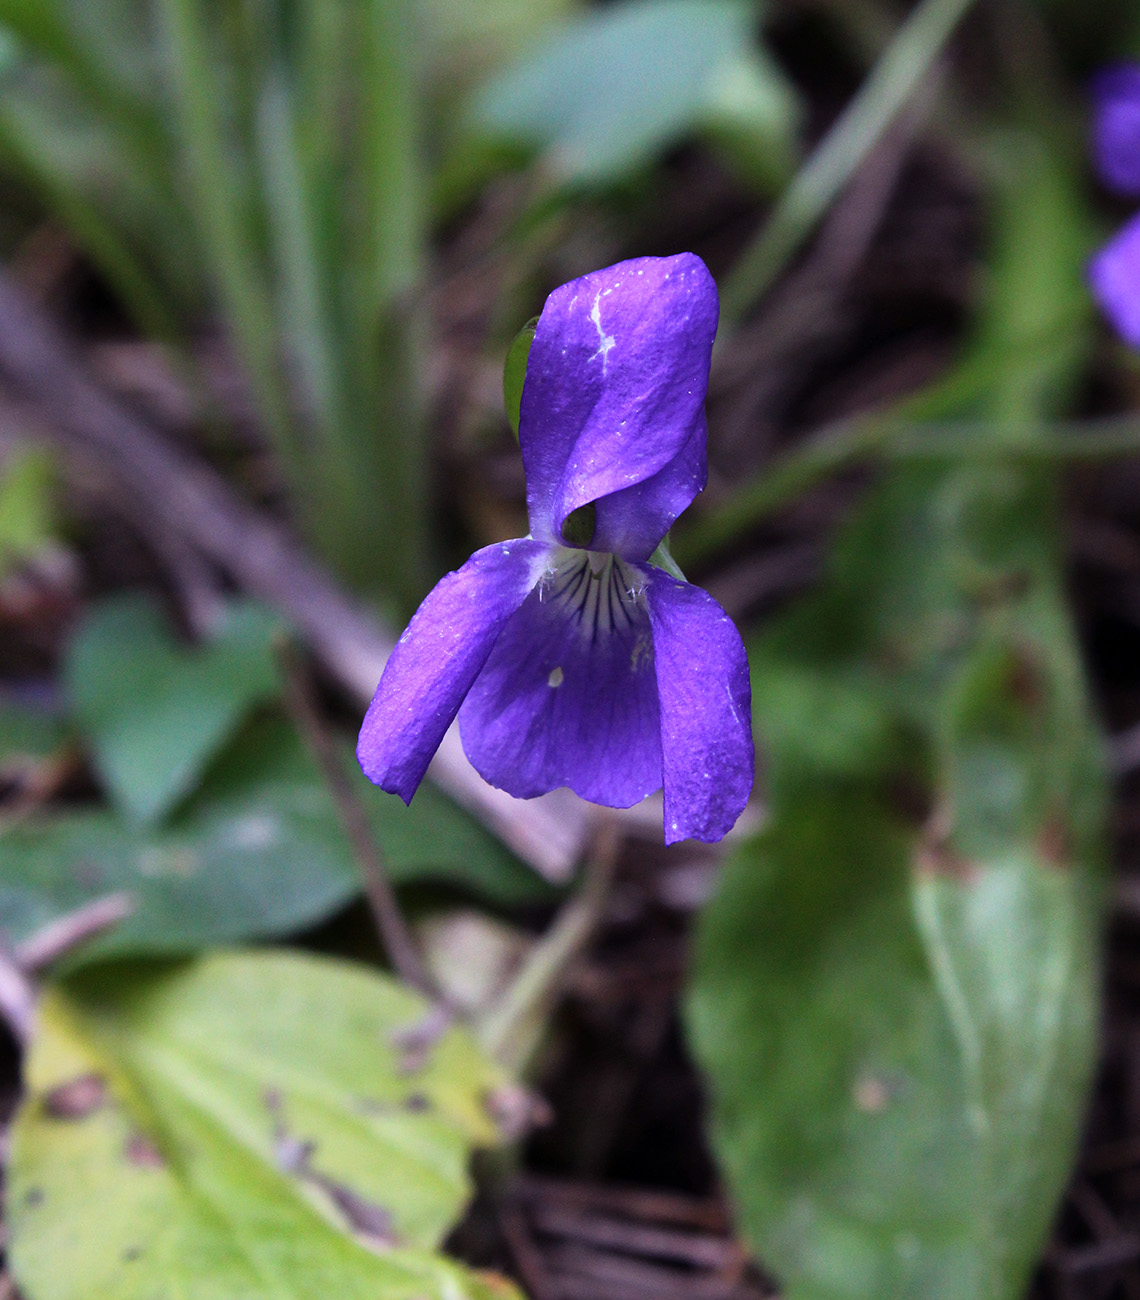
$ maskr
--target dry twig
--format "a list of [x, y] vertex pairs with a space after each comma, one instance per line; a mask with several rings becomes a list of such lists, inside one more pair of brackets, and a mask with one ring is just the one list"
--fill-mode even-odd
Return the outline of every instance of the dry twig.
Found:
[[401, 911], [382, 852], [371, 832], [367, 814], [346, 776], [332, 738], [322, 718], [305, 665], [287, 639], [278, 646], [278, 658], [284, 672], [287, 704], [315, 759], [334, 802], [341, 826], [352, 848], [365, 893], [383, 947], [400, 978], [428, 996], [434, 996], [434, 987], [414, 936]]
[[24, 1046], [30, 1040], [34, 1025], [36, 988], [31, 976], [56, 961], [76, 947], [118, 923], [133, 910], [133, 900], [128, 894], [118, 893], [95, 900], [50, 922], [13, 949], [0, 933], [0, 1019], [6, 1023], [17, 1042]]

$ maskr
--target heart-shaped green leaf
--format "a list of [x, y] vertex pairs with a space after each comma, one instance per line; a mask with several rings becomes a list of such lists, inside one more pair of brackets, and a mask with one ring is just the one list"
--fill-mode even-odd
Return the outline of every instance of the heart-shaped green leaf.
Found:
[[[10, 941], [20, 941], [59, 916], [104, 894], [126, 891], [136, 906], [125, 921], [82, 951], [82, 959], [145, 953], [185, 953], [216, 944], [287, 933], [319, 920], [346, 903], [360, 890], [359, 877], [329, 794], [295, 731], [284, 721], [268, 718], [253, 723], [209, 771], [201, 790], [161, 828], [136, 827], [110, 812], [79, 813], [20, 823], [0, 834], [0, 924]], [[377, 796], [352, 764], [395, 881], [444, 880], [506, 904], [549, 898], [549, 887], [520, 863], [468, 815], [427, 784], [408, 808], [396, 796]]]
[[207, 645], [187, 649], [174, 643], [168, 624], [152, 600], [137, 594], [111, 598], [92, 609], [73, 640], [65, 667], [65, 682], [81, 728], [90, 740], [94, 761], [112, 799], [127, 816], [140, 823], [154, 822], [191, 791], [211, 757], [226, 743], [253, 704], [274, 694], [278, 686], [271, 648], [276, 619], [260, 608], [244, 602], [233, 602], [220, 629]]
[[1095, 1053], [1104, 773], [1067, 618], [1050, 534], [1054, 501], [1047, 474], [999, 463], [895, 472], [877, 489], [841, 540], [832, 577], [766, 636], [752, 657], [758, 729], [769, 750], [772, 806], [769, 828], [735, 852], [702, 925], [689, 1016], [697, 1055], [710, 1077], [713, 1140], [737, 1203], [742, 1229], [793, 1300], [980, 1300], [1014, 1300], [1023, 1293], [1069, 1173]]
[[915, 829], [891, 805], [889, 789], [823, 787], [811, 794], [801, 786], [794, 815], [784, 812], [769, 833], [734, 853], [703, 926], [689, 1020], [698, 1054], [712, 1082], [714, 1144], [736, 1200], [742, 1231], [781, 1280], [789, 1300], [980, 1300], [1011, 1300], [1023, 1294], [1073, 1159], [1095, 1046], [1097, 910], [1084, 864], [1050, 863], [1033, 844], [1011, 845], [1003, 858], [933, 869]]
[[785, 176], [796, 153], [792, 142], [799, 112], [795, 95], [783, 74], [753, 43], [754, 8], [737, 0], [633, 0], [596, 9], [553, 33], [490, 83], [475, 99], [472, 126], [482, 135], [542, 148], [549, 171], [563, 182], [611, 183], [651, 160], [654, 153], [703, 128], [734, 143], [733, 156], [745, 164], [746, 175], [770, 183]]
[[433, 1253], [462, 1211], [471, 1190], [466, 1167], [472, 1148], [499, 1140], [487, 1103], [505, 1080], [464, 1031], [448, 1028], [420, 1059], [410, 1059], [400, 1037], [428, 1013], [423, 1000], [373, 971], [326, 959], [278, 952], [217, 954], [187, 965], [96, 969], [47, 994], [27, 1066], [27, 1095], [13, 1127], [7, 1196], [10, 1265], [26, 1300], [313, 1300], [509, 1300], [517, 1293], [503, 1280], [475, 1275]]

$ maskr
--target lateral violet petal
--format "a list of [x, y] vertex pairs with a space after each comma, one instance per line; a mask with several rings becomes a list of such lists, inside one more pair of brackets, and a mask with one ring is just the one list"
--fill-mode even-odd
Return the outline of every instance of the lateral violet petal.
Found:
[[528, 506], [533, 537], [561, 542], [561, 526], [572, 510], [652, 479], [688, 446], [702, 414], [719, 306], [715, 283], [701, 259], [686, 252], [672, 257], [633, 259], [582, 277], [553, 291], [546, 301], [531, 347], [522, 397], [519, 435], [528, 488]]
[[704, 488], [707, 481], [707, 427], [702, 413], [685, 445], [657, 474], [633, 486], [599, 499], [596, 504], [595, 534], [591, 544], [597, 550], [611, 550], [631, 561], [644, 561], [651, 556], [675, 520]]
[[356, 755], [368, 779], [409, 802], [470, 686], [477, 677], [502, 630], [541, 576], [551, 549], [543, 543], [522, 539], [487, 546], [474, 554], [460, 569], [445, 575], [423, 601], [390, 656], [360, 731]]
[[1093, 152], [1098, 172], [1106, 186], [1124, 196], [1140, 196], [1140, 64], [1130, 63], [1107, 68], [1094, 80], [1092, 88], [1095, 105], [1093, 129]]
[[658, 695], [649, 622], [639, 590], [640, 576], [632, 567], [606, 556], [596, 571], [586, 552], [563, 552], [567, 562], [532, 592], [506, 626], [459, 712], [461, 739], [470, 761], [488, 782], [517, 797], [531, 797], [565, 785], [592, 802], [626, 808], [662, 786]]
[[1134, 347], [1140, 347], [1140, 217], [1136, 217], [1092, 259], [1089, 269], [1089, 278], [1096, 297], [1105, 313], [1121, 336]]
[[751, 727], [751, 695], [747, 657], [739, 632], [721, 606], [703, 590], [645, 566], [647, 610], [652, 628], [659, 698], [664, 787], [664, 832], [667, 845], [687, 837], [715, 843], [733, 827], [748, 801], [754, 778], [754, 750]]

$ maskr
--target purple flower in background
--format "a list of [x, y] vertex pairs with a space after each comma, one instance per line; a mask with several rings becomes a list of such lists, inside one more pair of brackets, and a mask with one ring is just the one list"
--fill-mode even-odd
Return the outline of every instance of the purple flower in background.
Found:
[[[1094, 108], [1093, 154], [1104, 185], [1125, 197], [1140, 197], [1140, 64], [1114, 66], [1101, 74], [1093, 84]], [[1096, 297], [1119, 333], [1132, 345], [1140, 348], [1140, 216], [1126, 225], [1119, 235], [1093, 258], [1089, 274]]]
[[1093, 148], [1096, 165], [1103, 181], [1112, 190], [1126, 197], [1140, 197], [1140, 64], [1122, 64], [1105, 70], [1094, 80], [1092, 88], [1095, 115]]
[[715, 842], [732, 827], [746, 804], [754, 778], [748, 668], [742, 640], [728, 616], [708, 594], [649, 563], [669, 527], [703, 487], [707, 477], [704, 403], [719, 306], [715, 284], [701, 259], [685, 254], [624, 262], [565, 284], [550, 295], [535, 329], [522, 394], [519, 437], [526, 476], [530, 537], [481, 548], [462, 568], [445, 576], [424, 601], [393, 651], [362, 726], [357, 753], [368, 777], [409, 802], [456, 712], [469, 761], [489, 783], [519, 797], [531, 797], [565, 785], [592, 802], [626, 808], [663, 786], [666, 843], [689, 837]]

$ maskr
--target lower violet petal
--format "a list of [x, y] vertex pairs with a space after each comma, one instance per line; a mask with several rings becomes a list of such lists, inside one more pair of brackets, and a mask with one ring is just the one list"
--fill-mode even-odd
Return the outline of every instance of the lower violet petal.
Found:
[[1090, 280], [1098, 301], [1116, 329], [1127, 342], [1136, 347], [1140, 347], [1140, 217], [1133, 219], [1092, 261], [1089, 271]]
[[532, 592], [507, 624], [460, 711], [461, 738], [470, 761], [487, 781], [517, 797], [531, 797], [565, 785], [588, 800], [613, 807], [629, 807], [661, 786], [661, 750], [651, 634], [640, 588], [643, 581], [639, 571], [613, 558], [580, 551], [563, 551], [560, 568]]
[[664, 826], [667, 845], [688, 837], [712, 843], [722, 838], [736, 822], [748, 801], [754, 778], [754, 751], [751, 728], [751, 697], [747, 658], [739, 632], [720, 605], [701, 589], [645, 567], [647, 607], [652, 628], [659, 698], [664, 784]]
[[409, 802], [462, 701], [484, 664], [504, 626], [521, 605], [540, 576], [550, 549], [546, 544], [526, 539], [494, 544], [475, 553], [462, 568], [446, 575], [425, 598], [390, 656], [362, 726], [356, 753], [368, 779]]

